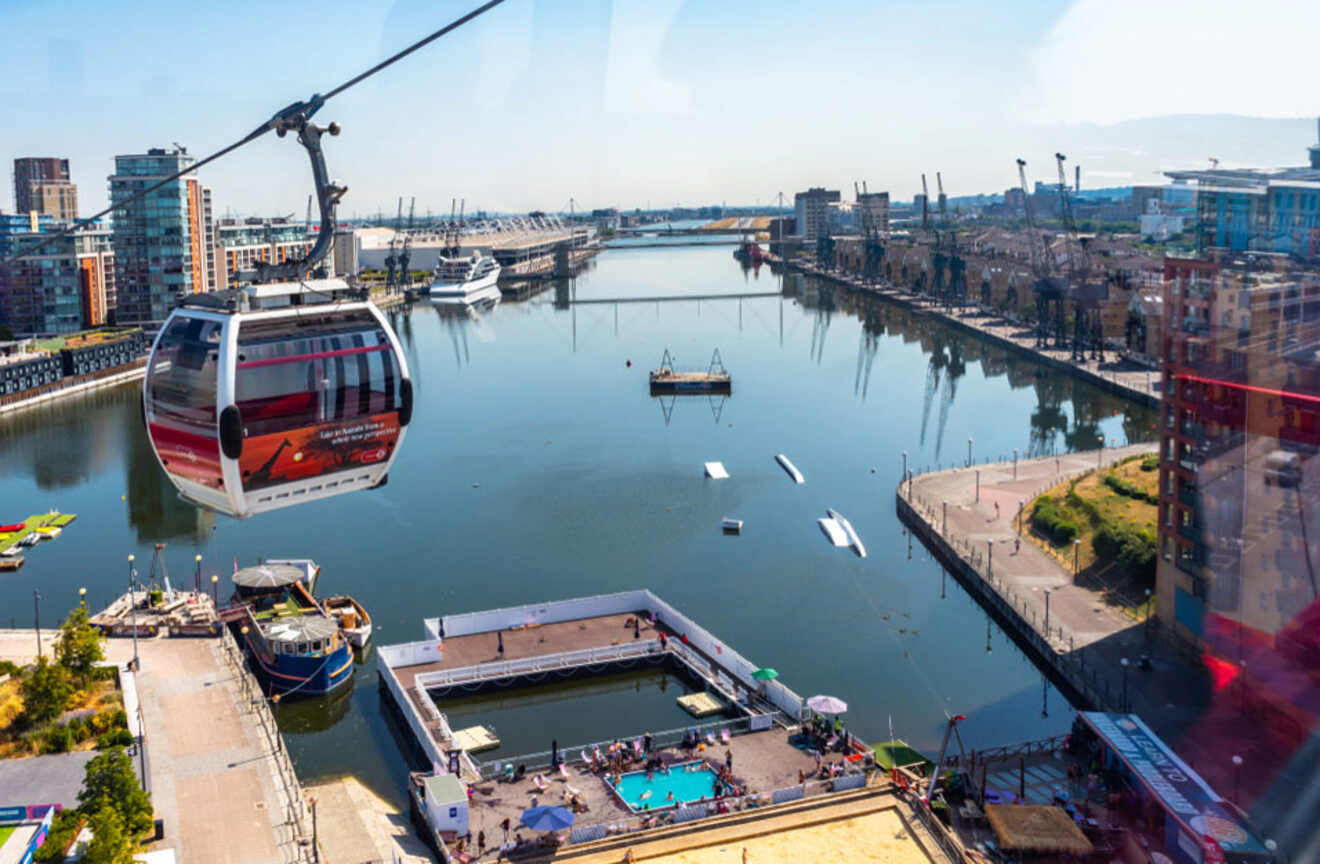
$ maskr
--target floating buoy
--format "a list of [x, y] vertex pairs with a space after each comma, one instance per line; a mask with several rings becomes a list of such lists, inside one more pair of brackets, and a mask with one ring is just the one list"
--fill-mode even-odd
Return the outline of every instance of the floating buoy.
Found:
[[626, 367], [630, 368], [632, 364], [630, 359], [626, 359], [626, 364], [625, 362]]

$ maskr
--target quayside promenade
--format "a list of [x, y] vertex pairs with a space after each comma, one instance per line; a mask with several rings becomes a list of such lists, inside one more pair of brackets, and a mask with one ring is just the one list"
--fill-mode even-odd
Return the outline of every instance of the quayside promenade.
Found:
[[803, 262], [790, 262], [793, 269], [834, 282], [855, 291], [880, 298], [939, 319], [959, 329], [982, 336], [1054, 368], [1067, 371], [1104, 389], [1151, 407], [1159, 407], [1161, 373], [1122, 356], [1110, 349], [1106, 349], [1106, 361], [1075, 361], [1069, 348], [1037, 347], [1034, 326], [976, 306], [951, 307], [931, 297], [902, 290], [885, 283], [869, 284], [860, 276]]

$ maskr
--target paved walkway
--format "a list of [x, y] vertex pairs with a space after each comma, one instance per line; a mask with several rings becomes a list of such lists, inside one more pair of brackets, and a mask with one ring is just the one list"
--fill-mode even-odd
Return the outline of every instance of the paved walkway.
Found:
[[[1024, 541], [1016, 552], [1018, 507], [1060, 481], [1134, 454], [1154, 452], [1153, 445], [1135, 445], [1107, 450], [1019, 461], [1016, 467], [1010, 462], [919, 475], [898, 490], [925, 522], [999, 594], [1075, 673], [1080, 673], [1094, 693], [1097, 706], [1119, 711], [1125, 704], [1170, 741], [1203, 713], [1211, 697], [1210, 681], [1202, 665], [1188, 662], [1175, 646], [1166, 643], [1157, 627], [1148, 627], [1107, 602], [1100, 593], [1082, 584], [1069, 569], [1032, 543]], [[1137, 663], [1143, 653], [1152, 657], [1152, 669], [1142, 671]], [[1023, 531], [1031, 530], [1024, 512]], [[1121, 659], [1130, 660], [1125, 674]]]
[[974, 306], [962, 309], [948, 308], [925, 295], [915, 294], [886, 283], [867, 285], [860, 276], [836, 269], [826, 270], [813, 265], [795, 264], [796, 269], [845, 285], [854, 290], [886, 298], [898, 304], [917, 309], [971, 329], [991, 339], [1012, 345], [1045, 361], [1073, 368], [1088, 377], [1094, 376], [1126, 391], [1129, 396], [1139, 399], [1152, 398], [1158, 400], [1161, 374], [1133, 361], [1122, 358], [1116, 352], [1106, 349], [1106, 362], [1091, 360], [1075, 363], [1069, 349], [1037, 348], [1034, 325], [1010, 321], [998, 312], [988, 312]]
[[353, 776], [308, 786], [307, 794], [317, 802], [319, 843], [323, 851], [323, 861], [333, 864], [360, 864], [371, 861], [416, 864], [435, 861], [435, 857], [414, 832], [407, 813], [401, 813], [366, 787]]

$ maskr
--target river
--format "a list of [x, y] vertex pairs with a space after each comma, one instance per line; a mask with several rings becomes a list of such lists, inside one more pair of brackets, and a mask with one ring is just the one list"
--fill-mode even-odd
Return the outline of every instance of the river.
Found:
[[[204, 584], [217, 572], [223, 597], [233, 567], [268, 557], [314, 557], [323, 569], [320, 593], [352, 593], [371, 610], [379, 643], [418, 639], [422, 617], [648, 586], [804, 696], [825, 692], [848, 700], [850, 728], [866, 739], [902, 736], [919, 748], [937, 748], [947, 712], [968, 715], [961, 729], [968, 747], [1006, 743], [1061, 732], [1070, 722], [1066, 702], [961, 589], [918, 544], [913, 549], [894, 513], [894, 493], [905, 450], [915, 468], [964, 464], [970, 450], [977, 461], [1094, 447], [1100, 434], [1118, 444], [1155, 438], [1154, 413], [911, 312], [805, 277], [743, 270], [725, 246], [608, 250], [577, 279], [476, 317], [443, 315], [425, 303], [394, 316], [418, 393], [415, 416], [386, 488], [237, 521], [201, 513], [179, 500], [157, 465], [140, 426], [137, 387], [107, 390], [0, 420], [0, 521], [57, 507], [80, 517], [60, 538], [34, 549], [22, 571], [0, 575], [0, 625], [31, 626], [34, 590], [40, 590], [42, 619], [50, 624], [76, 603], [79, 586], [98, 607], [124, 588], [129, 552], [145, 578], [152, 544], [162, 541], [174, 585], [193, 585], [193, 555], [203, 554]], [[352, 691], [332, 700], [282, 705], [280, 722], [303, 780], [352, 771], [393, 800], [402, 800], [404, 766], [381, 708], [371, 655], [360, 664]], [[705, 368], [717, 347], [733, 378], [732, 397], [651, 398], [645, 379], [667, 348], [681, 367]], [[846, 513], [870, 549], [866, 560], [827, 545], [814, 521], [828, 506]], [[520, 712], [501, 703], [501, 733], [529, 741], [539, 729], [535, 703]], [[795, 486], [773, 460], [787, 453], [807, 478]], [[726, 514], [746, 521], [743, 536], [724, 536], [718, 524]], [[706, 481], [701, 464], [723, 460], [732, 478]], [[682, 295], [724, 295], [726, 299], [628, 301]], [[648, 722], [620, 716], [623, 734]], [[569, 728], [557, 731], [562, 743], [582, 740]]]

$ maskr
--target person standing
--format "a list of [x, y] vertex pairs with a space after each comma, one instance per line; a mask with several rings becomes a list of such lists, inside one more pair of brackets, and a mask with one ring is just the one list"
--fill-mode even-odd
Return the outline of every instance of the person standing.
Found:
[[509, 839], [510, 821], [508, 817], [505, 817], [500, 824], [503, 830], [504, 842], [507, 843]]
[[483, 829], [479, 831], [478, 838], [478, 846], [479, 856], [484, 854], [486, 842], [486, 837]]

